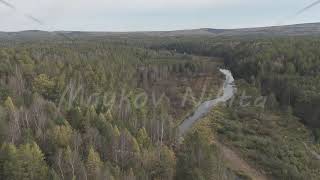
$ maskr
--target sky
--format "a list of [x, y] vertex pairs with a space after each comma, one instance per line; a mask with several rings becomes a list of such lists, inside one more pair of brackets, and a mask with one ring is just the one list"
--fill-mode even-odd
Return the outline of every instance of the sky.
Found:
[[304, 8], [317, 1], [315, 0], [213, 0], [0, 0], [0, 31], [44, 30], [49, 31], [71, 30], [76, 31], [153, 31], [187, 29], [208, 28], [236, 28], [255, 27], [315, 22], [320, 22], [320, 4], [316, 4], [307, 10], [296, 14]]

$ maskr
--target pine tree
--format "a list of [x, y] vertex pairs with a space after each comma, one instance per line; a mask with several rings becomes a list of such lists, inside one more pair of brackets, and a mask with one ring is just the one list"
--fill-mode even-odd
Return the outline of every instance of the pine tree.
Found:
[[138, 143], [135, 137], [133, 136], [131, 136], [131, 140], [133, 152], [136, 153], [140, 153], [140, 148]]
[[11, 97], [7, 97], [7, 98], [4, 103], [5, 106], [9, 112], [15, 112], [16, 109], [12, 100]]
[[91, 147], [89, 151], [89, 153], [87, 159], [86, 165], [88, 177], [89, 180], [94, 180], [98, 179], [98, 178], [100, 174], [102, 169], [103, 163], [101, 160], [98, 152], [94, 152], [96, 151]]
[[5, 52], [7, 51], [1, 50], [0, 51], [0, 77], [6, 73], [10, 72], [11, 68], [10, 60], [9, 59], [9, 55]]
[[144, 148], [149, 148], [151, 143], [151, 141], [145, 129], [146, 128], [142, 128], [140, 129], [139, 129], [137, 137], [137, 140], [140, 146]]
[[55, 86], [55, 82], [49, 78], [46, 74], [40, 74], [40, 75], [36, 77], [33, 81], [33, 90], [38, 93], [42, 95], [44, 97], [49, 99], [54, 100], [54, 94], [53, 94]]
[[120, 136], [120, 132], [117, 126], [116, 125], [113, 129], [114, 132], [113, 133], [115, 137], [119, 138]]
[[0, 177], [2, 177], [4, 179], [11, 179], [15, 176], [13, 176], [14, 169], [16, 165], [16, 160], [17, 150], [15, 146], [16, 145], [4, 143], [1, 148], [0, 153]]
[[39, 147], [36, 143], [27, 143], [29, 144], [21, 145], [16, 151], [14, 146], [13, 145], [9, 145], [7, 149], [9, 149], [8, 153], [10, 158], [6, 161], [5, 165], [5, 169], [4, 171], [6, 175], [7, 179], [13, 179], [36, 180], [40, 180], [47, 179], [48, 177], [48, 168], [46, 163], [44, 159], [44, 156]]
[[70, 142], [73, 132], [70, 126], [68, 125], [58, 125], [54, 127], [53, 128], [53, 129], [49, 131], [49, 136], [51, 136], [51, 140], [52, 140], [54, 145], [57, 146], [64, 148], [68, 146]]

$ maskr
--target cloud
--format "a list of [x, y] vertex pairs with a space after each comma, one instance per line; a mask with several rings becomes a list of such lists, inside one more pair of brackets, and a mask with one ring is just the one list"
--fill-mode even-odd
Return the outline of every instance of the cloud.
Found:
[[164, 9], [171, 9], [194, 8], [220, 7], [224, 5], [227, 5], [244, 2], [250, 0], [40, 0], [42, 1], [36, 0], [21, 1], [19, 0], [6, 0], [12, 5], [16, 7], [20, 10], [26, 11], [28, 13], [39, 13], [43, 14], [50, 13], [58, 14], [62, 11], [68, 13], [84, 14], [93, 12], [108, 11], [113, 12], [127, 10], [136, 10], [138, 11]]
[[[46, 29], [52, 29], [53, 24], [63, 24], [67, 25], [76, 22], [86, 24], [89, 19], [103, 19], [103, 17], [110, 19], [114, 17], [115, 19], [124, 18], [120, 20], [127, 18], [130, 19], [130, 16], [147, 16], [151, 14], [164, 15], [174, 12], [178, 13], [181, 12], [195, 11], [195, 9], [210, 8], [219, 8], [225, 6], [252, 0], [40, 0], [30, 0], [26, 1], [16, 0], [0, 0], [0, 10], [6, 8], [6, 12], [9, 8], [22, 16], [19, 18], [11, 16], [1, 18], [7, 18], [6, 22], [12, 23], [10, 24], [4, 24], [0, 25], [0, 31], [2, 26], [15, 27], [21, 27], [21, 22], [26, 23], [22, 18], [28, 18], [31, 22], [30, 26], [32, 29], [35, 25], [34, 23], [43, 24]], [[12, 19], [12, 21], [8, 21], [8, 19]]]
[[[275, 3], [268, 0], [262, 0], [258, 1], [254, 0], [39, 0], [0, 0], [0, 31], [13, 31], [31, 29], [56, 30], [142, 30], [155, 29], [159, 30], [202, 27], [243, 27], [249, 24], [275, 21], [277, 17], [284, 17], [305, 5], [300, 0], [285, 0]], [[316, 19], [312, 16], [309, 21]], [[263, 23], [266, 25], [274, 25], [272, 24]]]
[[169, 8], [190, 7], [201, 7], [211, 5], [218, 5], [230, 3], [240, 0], [93, 0], [89, 1], [85, 0], [68, 0], [70, 1], [57, 0], [58, 4], [64, 4], [68, 3], [69, 5], [78, 6], [85, 7], [83, 6], [90, 7], [101, 7], [109, 9], [112, 8]]

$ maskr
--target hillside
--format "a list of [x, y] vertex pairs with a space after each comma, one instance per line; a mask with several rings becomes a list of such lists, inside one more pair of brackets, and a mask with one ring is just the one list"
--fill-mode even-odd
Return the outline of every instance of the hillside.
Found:
[[[264, 179], [317, 180], [320, 175], [320, 90], [320, 66], [319, 39], [315, 37], [319, 23], [278, 27], [229, 30], [206, 29], [158, 32], [133, 32], [129, 33], [95, 32], [56, 32], [32, 31], [0, 33], [0, 178], [6, 180], [16, 179], [53, 180], [98, 180], [102, 179], [121, 180], [156, 180], [160, 179], [177, 180], [205, 180]], [[204, 102], [215, 99], [228, 87], [222, 82], [225, 78], [218, 69], [228, 69], [232, 72], [234, 79], [237, 91], [227, 103], [219, 103], [207, 116], [192, 122], [183, 136], [179, 136], [179, 126], [184, 119], [192, 116], [197, 108]], [[204, 109], [206, 113], [211, 109]]]
[[308, 24], [302, 24], [281, 26], [263, 27], [254, 28], [232, 29], [217, 29], [207, 28], [187, 30], [165, 31], [158, 31], [124, 32], [91, 32], [69, 31], [60, 31], [52, 32], [32, 30], [28, 31], [14, 32], [0, 32], [0, 40], [23, 41], [46, 40], [82, 40], [97, 39], [101, 40], [105, 38], [135, 38], [158, 37], [179, 37], [184, 36], [188, 37], [193, 36], [218, 37], [238, 37], [249, 36], [253, 37], [270, 36], [289, 36], [320, 35], [320, 23], [310, 23]]

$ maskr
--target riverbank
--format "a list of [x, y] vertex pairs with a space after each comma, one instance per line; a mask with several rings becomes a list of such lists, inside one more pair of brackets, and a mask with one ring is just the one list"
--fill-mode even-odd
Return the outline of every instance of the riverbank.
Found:
[[236, 88], [234, 84], [234, 79], [231, 72], [228, 70], [224, 69], [220, 69], [220, 72], [224, 74], [225, 76], [225, 81], [222, 88], [223, 91], [223, 95], [213, 100], [203, 102], [195, 111], [191, 116], [184, 120], [182, 124], [179, 127], [179, 137], [183, 136], [186, 132], [192, 128], [195, 122], [196, 122], [202, 118], [209, 113], [212, 108], [220, 103], [225, 102], [226, 102], [233, 97], [236, 91]]

